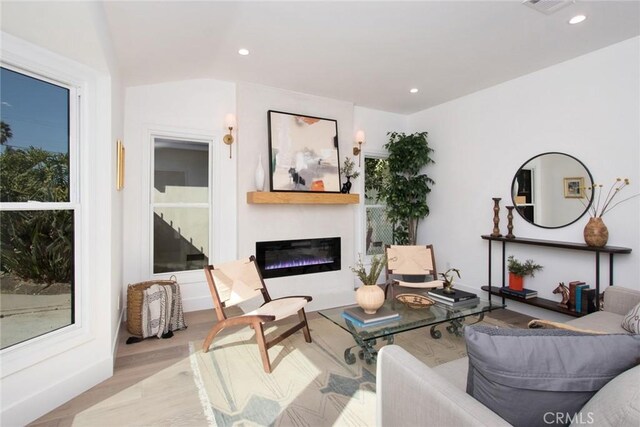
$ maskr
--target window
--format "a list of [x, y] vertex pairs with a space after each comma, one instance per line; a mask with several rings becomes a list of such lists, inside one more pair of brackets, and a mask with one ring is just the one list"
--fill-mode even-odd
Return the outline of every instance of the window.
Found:
[[209, 166], [210, 162], [210, 141], [198, 141], [156, 136], [153, 140], [153, 168], [152, 199], [153, 273], [157, 274], [202, 269], [208, 262], [210, 255], [210, 185], [211, 175]]
[[384, 202], [378, 199], [378, 192], [383, 180], [386, 169], [387, 160], [384, 158], [365, 157], [365, 215], [366, 219], [365, 230], [365, 252], [367, 256], [380, 254], [384, 254], [384, 245], [393, 243], [393, 226], [387, 220], [385, 213], [385, 206]]
[[79, 202], [76, 190], [75, 120], [77, 94], [75, 89], [51, 80], [3, 65], [0, 70], [1, 93], [0, 188], [0, 281], [2, 296], [0, 300], [0, 348], [4, 349], [58, 329], [74, 324], [74, 285], [76, 281], [77, 236], [75, 232], [79, 213]]

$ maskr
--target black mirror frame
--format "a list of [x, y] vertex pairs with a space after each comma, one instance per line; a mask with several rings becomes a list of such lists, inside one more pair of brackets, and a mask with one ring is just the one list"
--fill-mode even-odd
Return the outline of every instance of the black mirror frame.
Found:
[[[574, 156], [561, 152], [545, 152], [534, 156], [525, 161], [516, 171], [510, 187], [510, 191], [512, 203], [515, 208], [515, 210], [522, 219], [531, 224], [538, 227], [548, 229], [557, 229], [566, 227], [580, 220], [588, 211], [593, 201], [594, 190], [593, 187], [594, 181], [591, 173], [584, 163]], [[570, 222], [559, 226], [548, 226], [537, 224], [528, 219], [517, 209], [517, 205], [514, 198], [513, 190], [519, 171], [531, 161], [544, 155], [548, 155], [550, 154], [555, 154], [567, 156], [580, 164], [586, 171], [591, 181], [591, 194], [588, 198], [589, 202], [584, 210], [577, 218]]]

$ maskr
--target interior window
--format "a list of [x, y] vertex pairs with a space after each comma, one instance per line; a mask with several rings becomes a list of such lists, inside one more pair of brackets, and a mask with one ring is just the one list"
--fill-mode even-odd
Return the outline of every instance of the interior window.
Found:
[[3, 349], [64, 327], [74, 323], [74, 295], [76, 248], [75, 218], [79, 205], [73, 186], [76, 159], [71, 150], [72, 133], [71, 101], [74, 89], [49, 81], [45, 78], [3, 66], [0, 71], [1, 96], [0, 183], [0, 282], [1, 289], [0, 308], [0, 344]]
[[209, 263], [210, 197], [209, 143], [201, 141], [188, 141], [163, 137], [154, 137], [154, 167], [152, 197], [153, 235], [153, 274], [201, 269]]
[[366, 255], [371, 255], [384, 254], [384, 245], [393, 243], [393, 226], [388, 221], [385, 214], [385, 205], [383, 201], [378, 199], [378, 195], [379, 189], [382, 184], [388, 161], [384, 158], [365, 157], [365, 213], [366, 217], [365, 230], [365, 243]]

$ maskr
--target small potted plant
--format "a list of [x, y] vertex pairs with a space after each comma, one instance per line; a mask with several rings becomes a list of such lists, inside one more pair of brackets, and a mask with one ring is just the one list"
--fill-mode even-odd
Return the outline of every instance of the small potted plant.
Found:
[[509, 274], [509, 288], [518, 291], [523, 291], [524, 276], [529, 276], [534, 277], [535, 272], [543, 269], [543, 266], [536, 264], [533, 260], [529, 259], [523, 263], [518, 260], [512, 255], [508, 257], [508, 263], [507, 263]]
[[361, 308], [368, 314], [374, 314], [384, 304], [385, 296], [384, 292], [381, 287], [377, 286], [379, 276], [386, 264], [386, 255], [378, 256], [372, 256], [371, 263], [368, 273], [361, 258], [360, 254], [355, 267], [349, 267], [358, 277], [364, 286], [359, 287], [356, 292], [356, 301]]
[[453, 286], [454, 278], [454, 274], [461, 278], [459, 270], [455, 268], [449, 268], [446, 272], [438, 274], [443, 278], [443, 292], [449, 294], [454, 293]]
[[352, 184], [350, 180], [351, 178], [356, 179], [360, 174], [360, 172], [355, 170], [355, 162], [348, 157], [346, 157], [342, 166], [341, 174], [344, 175], [347, 180], [343, 185], [341, 189], [341, 193], [349, 194]]

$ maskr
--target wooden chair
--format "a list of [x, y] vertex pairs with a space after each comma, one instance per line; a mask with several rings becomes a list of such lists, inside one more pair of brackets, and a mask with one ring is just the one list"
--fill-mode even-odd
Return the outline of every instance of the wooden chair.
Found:
[[[437, 273], [434, 253], [432, 245], [415, 246], [411, 245], [385, 245], [385, 251], [387, 258], [385, 296], [386, 297], [388, 289], [391, 288], [391, 297], [394, 298], [394, 287], [399, 286], [417, 289], [427, 289], [443, 287], [443, 280], [437, 280]], [[414, 282], [406, 280], [406, 276], [431, 276], [431, 280]], [[403, 280], [392, 276], [403, 276]]]
[[[312, 342], [304, 307], [313, 298], [309, 296], [294, 296], [271, 299], [254, 257], [251, 257], [214, 266], [209, 265], [204, 268], [205, 274], [213, 300], [218, 322], [211, 328], [203, 344], [203, 351], [207, 353], [216, 335], [225, 328], [240, 325], [247, 325], [254, 329], [265, 372], [270, 373], [272, 368], [267, 350], [302, 328], [307, 343]], [[288, 317], [297, 313], [299, 320], [297, 324], [267, 342], [264, 333], [264, 324]], [[262, 295], [264, 302], [259, 308], [248, 313], [233, 317], [228, 317], [224, 308], [229, 307], [258, 296]]]

